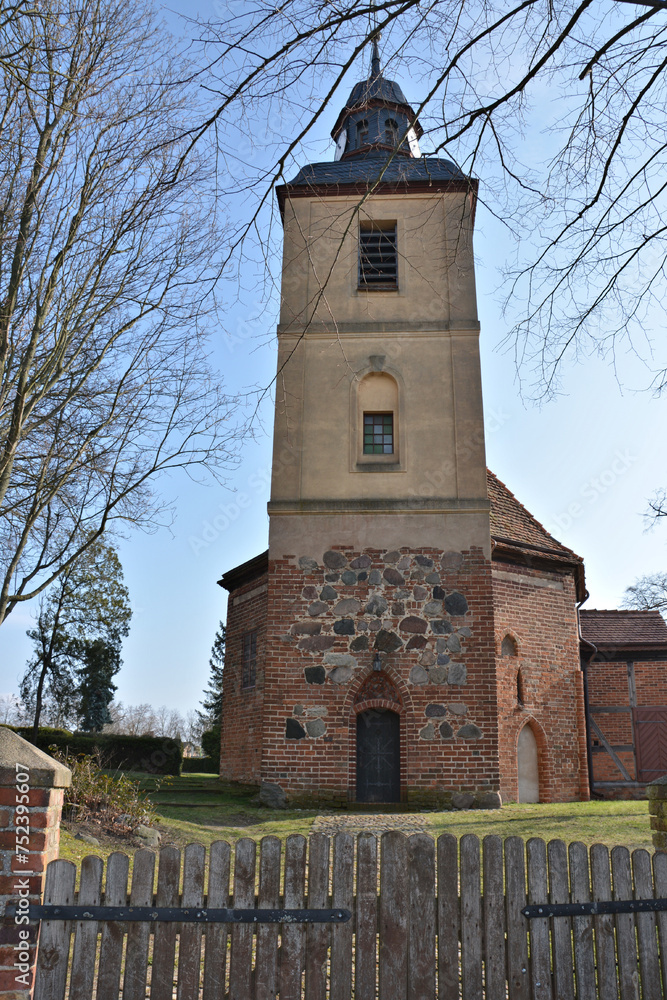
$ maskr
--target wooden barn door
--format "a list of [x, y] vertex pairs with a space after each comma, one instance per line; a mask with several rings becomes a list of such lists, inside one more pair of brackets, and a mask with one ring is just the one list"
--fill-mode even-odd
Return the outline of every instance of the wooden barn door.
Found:
[[357, 714], [357, 775], [356, 796], [358, 802], [383, 803], [400, 801], [400, 716], [391, 710], [374, 708]]
[[667, 707], [642, 707], [633, 709], [633, 716], [635, 735], [637, 767], [637, 780], [641, 782], [649, 782], [667, 774]]

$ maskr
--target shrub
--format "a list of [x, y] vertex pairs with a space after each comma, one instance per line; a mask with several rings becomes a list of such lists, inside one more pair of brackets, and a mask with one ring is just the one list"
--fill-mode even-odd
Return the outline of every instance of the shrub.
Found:
[[[110, 769], [139, 770], [161, 775], [180, 775], [182, 756], [181, 741], [160, 737], [107, 734], [83, 735], [59, 734], [45, 728], [39, 731], [34, 745], [49, 754], [52, 746], [67, 754], [77, 756], [84, 755], [91, 756], [98, 755], [102, 766]], [[14, 729], [31, 743], [32, 728], [20, 727]]]
[[65, 790], [64, 806], [67, 818], [79, 821], [93, 820], [106, 826], [133, 828], [142, 823], [150, 825], [157, 817], [156, 809], [146, 794], [140, 790], [139, 783], [119, 772], [113, 775], [102, 772], [100, 755], [74, 755], [52, 748], [54, 758], [67, 766], [72, 772], [72, 785]]
[[203, 757], [191, 757], [183, 759], [181, 773], [210, 773], [217, 774], [219, 771], [219, 762], [208, 755]]
[[221, 734], [220, 727], [216, 726], [202, 733], [201, 740], [201, 745], [203, 750], [207, 757], [211, 758], [215, 763], [217, 771], [219, 769], [220, 755], [220, 744]]

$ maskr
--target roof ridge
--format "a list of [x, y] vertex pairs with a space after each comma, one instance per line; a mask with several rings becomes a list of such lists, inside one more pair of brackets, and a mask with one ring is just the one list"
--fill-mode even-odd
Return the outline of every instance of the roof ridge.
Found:
[[580, 560], [581, 558], [574, 550], [565, 545], [552, 535], [544, 526], [521, 502], [509, 488], [492, 470], [487, 467], [487, 476], [496, 482], [512, 499], [515, 503], [526, 516], [544, 535], [558, 546], [562, 550], [571, 554]]

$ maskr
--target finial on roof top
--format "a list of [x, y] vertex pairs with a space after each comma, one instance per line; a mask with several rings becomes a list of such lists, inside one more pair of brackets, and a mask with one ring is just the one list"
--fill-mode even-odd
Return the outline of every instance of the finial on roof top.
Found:
[[378, 44], [378, 38], [377, 33], [373, 39], [373, 40], [371, 71], [371, 81], [374, 81], [380, 78], [381, 74], [380, 58]]

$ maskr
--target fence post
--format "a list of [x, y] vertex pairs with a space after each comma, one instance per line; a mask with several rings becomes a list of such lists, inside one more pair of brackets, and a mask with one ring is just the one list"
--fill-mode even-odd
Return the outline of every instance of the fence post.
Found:
[[[42, 893], [44, 873], [48, 862], [58, 856], [61, 813], [65, 788], [71, 784], [71, 771], [6, 727], [0, 727], [0, 915], [0, 1000], [30, 1000], [34, 976], [37, 928], [27, 923], [27, 908], [30, 902], [40, 902]], [[4, 918], [5, 905], [10, 902], [18, 905], [16, 918]]]
[[650, 825], [653, 832], [652, 838], [655, 851], [667, 851], [667, 776], [656, 779], [647, 785], [650, 820]]

